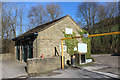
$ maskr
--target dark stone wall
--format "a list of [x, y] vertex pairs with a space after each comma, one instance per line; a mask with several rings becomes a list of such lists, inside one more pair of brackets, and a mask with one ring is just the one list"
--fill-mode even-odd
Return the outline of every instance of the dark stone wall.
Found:
[[14, 53], [15, 49], [15, 42], [13, 40], [5, 39], [2, 41], [2, 53]]
[[0, 38], [0, 55], [2, 52], [2, 40]]

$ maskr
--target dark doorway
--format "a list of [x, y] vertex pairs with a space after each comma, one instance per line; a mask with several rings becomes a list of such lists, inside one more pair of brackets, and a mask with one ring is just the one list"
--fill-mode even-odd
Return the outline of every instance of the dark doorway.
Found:
[[81, 54], [81, 63], [85, 63], [85, 54]]
[[20, 46], [17, 46], [17, 60], [20, 60]]
[[28, 43], [30, 44], [27, 43], [23, 45], [23, 61], [26, 62], [27, 62], [28, 57], [29, 58], [33, 58], [33, 43]]
[[28, 46], [29, 56], [27, 57], [32, 58], [33, 58], [33, 44], [31, 42]]
[[80, 54], [76, 53], [74, 54], [75, 56], [75, 62], [76, 64], [80, 64]]
[[28, 49], [27, 51], [27, 45], [24, 45], [23, 48], [23, 58], [24, 62], [27, 62], [27, 53]]

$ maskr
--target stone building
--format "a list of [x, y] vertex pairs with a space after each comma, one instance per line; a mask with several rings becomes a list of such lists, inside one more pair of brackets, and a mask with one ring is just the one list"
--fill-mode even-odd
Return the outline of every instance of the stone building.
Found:
[[[80, 36], [78, 32], [76, 31], [81, 29], [81, 27], [68, 15], [63, 17], [62, 17], [53, 21], [43, 24], [32, 29], [17, 37], [13, 39], [15, 42], [15, 55], [16, 59], [22, 61], [27, 62], [25, 61], [29, 58], [41, 58], [43, 55], [43, 58], [48, 57], [52, 57], [59, 54], [60, 55], [61, 55], [60, 48], [61, 42], [61, 38], [64, 38], [64, 35], [62, 31], [65, 31], [65, 28], [71, 28], [74, 30], [72, 31], [76, 33], [76, 36]], [[70, 59], [70, 57], [68, 53], [66, 52], [68, 51], [64, 51], [65, 61], [69, 59]], [[76, 39], [79, 41], [77, 42], [82, 42], [81, 39]], [[58, 54], [55, 53], [58, 52]], [[65, 46], [65, 41], [64, 44]]]

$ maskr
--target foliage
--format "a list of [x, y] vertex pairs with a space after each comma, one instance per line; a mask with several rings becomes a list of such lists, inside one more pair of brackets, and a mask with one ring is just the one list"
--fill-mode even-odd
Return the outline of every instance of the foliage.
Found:
[[[65, 42], [67, 46], [67, 52], [71, 55], [75, 54], [74, 53], [74, 47], [76, 46], [77, 47], [78, 46], [78, 42], [77, 39], [67, 39], [69, 40], [65, 40]], [[83, 43], [87, 43], [88, 47], [87, 51], [88, 49], [86, 56], [86, 58], [89, 58], [91, 55], [91, 42], [90, 44], [91, 40], [90, 38], [83, 38], [81, 39]], [[64, 35], [66, 38], [71, 37], [75, 37], [75, 33], [73, 32], [72, 36], [71, 34], [66, 34], [64, 33], [66, 32], [62, 31]], [[88, 32], [86, 30], [82, 29], [82, 31], [78, 30], [78, 32], [82, 37], [83, 34], [87, 34]]]
[[[87, 51], [86, 58], [89, 58], [91, 55], [91, 38], [86, 38], [88, 37], [84, 38], [81, 39], [83, 43], [87, 43]], [[89, 33], [85, 30], [83, 28], [81, 32], [81, 30], [78, 30], [78, 33], [82, 36], [84, 35], [82, 34], [87, 34]]]
[[[65, 42], [67, 46], [67, 54], [68, 52], [70, 56], [74, 54], [74, 47], [77, 46], [78, 46], [78, 42], [77, 39], [67, 39], [69, 40], [65, 40]], [[64, 35], [66, 38], [71, 37], [75, 37], [75, 33], [73, 31], [73, 34], [66, 34], [64, 33], [66, 32], [62, 31]]]
[[109, 3], [105, 5], [99, 3], [93, 2], [84, 2], [80, 4], [79, 4], [76, 15], [77, 19], [77, 22], [82, 26], [84, 26], [84, 28], [88, 28], [89, 29], [90, 28], [96, 23], [107, 18], [117, 17], [119, 12], [118, 7], [118, 3], [114, 2]]
[[[93, 46], [92, 49], [92, 53], [94, 54], [105, 53], [103, 54], [110, 53], [118, 53], [118, 49], [119, 51], [118, 47], [119, 45], [118, 44], [118, 40], [119, 34], [115, 35], [111, 35], [103, 36], [93, 37], [92, 42], [91, 46], [92, 45]], [[101, 33], [110, 32], [114, 32], [118, 31], [118, 25], [114, 25], [114, 26], [109, 27], [111, 26], [105, 26], [110, 28], [109, 29], [103, 28], [105, 29], [97, 29], [93, 32], [96, 33]]]
[[[115, 34], [117, 35], [110, 35], [102, 36], [92, 37], [91, 40], [91, 53], [94, 54], [106, 54], [110, 53], [108, 54], [115, 53], [120, 53], [120, 46], [119, 48], [120, 42], [118, 41], [120, 37], [119, 38], [119, 34]], [[120, 17], [114, 17], [110, 18], [107, 18], [95, 24], [94, 25], [92, 28], [88, 29], [85, 29], [91, 34], [89, 35], [96, 34], [107, 33], [112, 32], [116, 32], [120, 31], [119, 29], [118, 22], [120, 19]]]
[[[78, 19], [79, 20], [77, 20], [79, 24], [85, 28], [86, 28], [87, 31], [91, 34], [98, 34], [112, 32], [119, 31], [118, 28], [118, 23], [119, 25], [118, 20], [119, 22], [120, 18], [118, 14], [119, 12], [118, 7], [118, 3], [115, 2], [109, 3], [105, 5], [104, 5], [97, 3], [91, 3], [87, 2], [89, 3], [82, 3], [78, 6], [78, 10], [76, 11], [78, 11], [76, 15]], [[119, 48], [120, 42], [118, 41], [119, 35], [109, 35], [107, 36], [100, 36], [91, 38], [91, 47], [92, 53], [119, 53], [120, 51], [120, 46]], [[80, 34], [84, 34], [82, 33], [80, 32]], [[83, 38], [82, 40], [84, 40]]]

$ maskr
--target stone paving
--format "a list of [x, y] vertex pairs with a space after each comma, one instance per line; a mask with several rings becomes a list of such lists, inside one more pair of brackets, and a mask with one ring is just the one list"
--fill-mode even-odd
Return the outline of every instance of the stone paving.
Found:
[[2, 66], [2, 72], [1, 70], [2, 74], [2, 78], [13, 78], [21, 76], [27, 75], [26, 71], [25, 70], [26, 63], [21, 62], [17, 61], [9, 60], [3, 60], [1, 61], [0, 59], [0, 64], [2, 64], [1, 68]]

